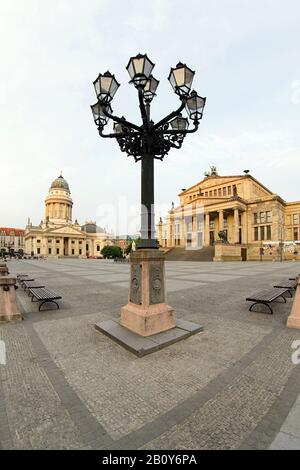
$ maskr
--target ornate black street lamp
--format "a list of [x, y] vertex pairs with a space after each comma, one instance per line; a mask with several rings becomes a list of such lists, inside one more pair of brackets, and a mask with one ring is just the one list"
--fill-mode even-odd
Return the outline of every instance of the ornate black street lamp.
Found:
[[[145, 55], [140, 54], [130, 59], [126, 68], [131, 78], [130, 83], [134, 85], [137, 90], [142, 123], [138, 125], [131, 122], [124, 118], [113, 115], [111, 104], [113, 98], [119, 86], [118, 82], [110, 72], [102, 74], [93, 82], [98, 102], [91, 107], [95, 123], [101, 137], [116, 139], [122, 152], [134, 157], [135, 161], [141, 161], [141, 242], [136, 253], [132, 255], [131, 286], [128, 305], [122, 309], [121, 324], [132, 330], [144, 336], [168, 329], [175, 326], [175, 318], [166, 302], [166, 298], [164, 286], [164, 259], [161, 253], [154, 253], [159, 246], [155, 238], [154, 205], [154, 159], [162, 160], [171, 149], [180, 149], [187, 134], [196, 132], [203, 115], [206, 98], [201, 97], [191, 88], [195, 72], [184, 64], [180, 62], [171, 70], [168, 78], [174, 91], [180, 99], [180, 107], [156, 123], [152, 122], [150, 114], [150, 105], [155, 96], [159, 81], [154, 78], [152, 74], [154, 63]], [[113, 133], [104, 133], [104, 129], [110, 119], [113, 121]], [[185, 108], [189, 117], [181, 116]], [[164, 326], [159, 327], [159, 320]], [[133, 321], [127, 316], [132, 315]], [[164, 316], [167, 321], [161, 320]], [[160, 311], [157, 305], [161, 305]]]
[[[150, 104], [155, 95], [159, 82], [151, 74], [155, 64], [145, 55], [139, 54], [135, 57], [132, 57], [126, 67], [131, 79], [130, 83], [134, 84], [138, 92], [139, 103], [142, 120], [142, 125], [137, 125], [128, 121], [123, 117], [113, 116], [110, 104], [119, 86], [114, 76], [108, 72], [99, 75], [94, 84], [98, 102], [91, 107], [100, 136], [106, 138], [116, 138], [122, 152], [126, 152], [128, 156], [133, 156], [136, 162], [141, 160], [142, 169], [141, 182], [141, 242], [138, 248], [159, 248], [155, 239], [154, 220], [154, 159], [162, 160], [172, 148], [180, 149], [186, 134], [196, 132], [202, 117], [206, 99], [198, 96], [196, 92], [191, 90], [194, 73], [190, 68], [180, 62], [170, 71], [169, 80], [175, 92], [179, 97], [181, 102], [179, 108], [155, 124], [150, 117]], [[110, 118], [114, 121], [113, 133], [105, 134], [104, 129]], [[186, 108], [189, 118], [193, 123], [193, 128], [189, 129], [189, 120], [180, 114]]]

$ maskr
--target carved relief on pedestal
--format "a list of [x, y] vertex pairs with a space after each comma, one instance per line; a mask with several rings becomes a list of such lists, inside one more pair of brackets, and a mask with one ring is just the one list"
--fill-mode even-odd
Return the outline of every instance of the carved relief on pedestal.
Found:
[[165, 300], [164, 284], [163, 273], [163, 266], [161, 265], [152, 265], [150, 268], [150, 276], [149, 278], [150, 286], [149, 292], [150, 290], [150, 304], [154, 304], [163, 303]]
[[133, 264], [132, 262], [131, 268], [131, 272], [130, 291], [130, 302], [140, 305], [141, 303], [141, 265], [139, 264]]

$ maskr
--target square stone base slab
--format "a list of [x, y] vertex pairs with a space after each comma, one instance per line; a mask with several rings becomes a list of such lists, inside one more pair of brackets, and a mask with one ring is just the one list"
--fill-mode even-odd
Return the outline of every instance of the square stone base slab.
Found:
[[146, 337], [141, 336], [120, 325], [119, 318], [97, 323], [95, 325], [96, 330], [104, 334], [137, 356], [140, 357], [150, 354], [179, 341], [187, 338], [199, 332], [203, 331], [203, 327], [194, 323], [180, 319], [176, 319], [176, 326], [170, 330]]

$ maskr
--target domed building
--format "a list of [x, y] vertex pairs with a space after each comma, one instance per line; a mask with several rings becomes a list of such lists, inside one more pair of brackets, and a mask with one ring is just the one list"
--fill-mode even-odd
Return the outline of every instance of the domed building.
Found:
[[68, 182], [64, 178], [62, 174], [52, 182], [45, 200], [45, 213], [44, 218], [38, 226], [34, 226], [29, 219], [25, 230], [25, 251], [28, 255], [50, 257], [78, 257], [82, 258], [91, 257], [99, 257], [101, 254], [101, 250], [105, 245], [112, 244], [112, 235], [107, 233], [104, 229], [98, 227], [94, 221], [88, 221], [82, 226], [76, 221], [72, 223], [72, 213], [73, 203]]
[[58, 178], [53, 181], [50, 188], [47, 196], [45, 200], [45, 220], [48, 220], [50, 223], [59, 224], [71, 223], [72, 219], [72, 210], [73, 202], [70, 195], [70, 191], [69, 186], [66, 180], [65, 180], [61, 174]]

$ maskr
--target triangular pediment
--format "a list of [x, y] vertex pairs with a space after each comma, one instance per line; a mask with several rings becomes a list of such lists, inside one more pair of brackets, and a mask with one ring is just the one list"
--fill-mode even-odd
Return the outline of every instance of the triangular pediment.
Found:
[[[179, 195], [179, 197], [184, 197], [193, 195], [197, 196], [200, 195], [200, 190], [202, 194], [208, 191], [212, 191], [212, 195], [214, 195], [213, 191], [217, 189], [222, 189], [223, 187], [236, 185], [236, 187], [245, 188], [248, 184], [248, 188], [251, 186], [250, 194], [248, 191], [248, 197], [260, 197], [274, 194], [260, 182], [250, 175], [230, 175], [228, 176], [212, 176], [206, 177], [196, 184], [182, 191]], [[239, 190], [239, 193], [243, 195], [243, 190]], [[253, 184], [249, 185], [249, 183], [250, 182]]]
[[61, 234], [71, 236], [78, 236], [84, 237], [85, 235], [85, 233], [69, 225], [65, 225], [67, 226], [63, 226], [47, 230], [47, 234], [49, 235], [54, 234], [52, 235], [57, 235]]
[[244, 178], [243, 176], [209, 176], [211, 177], [206, 177], [196, 184], [188, 188], [184, 191], [180, 193], [180, 196], [184, 194], [187, 195], [190, 193], [194, 193], [197, 188], [201, 188], [201, 192], [202, 191], [206, 189], [212, 188], [218, 185], [224, 185], [238, 181]]

